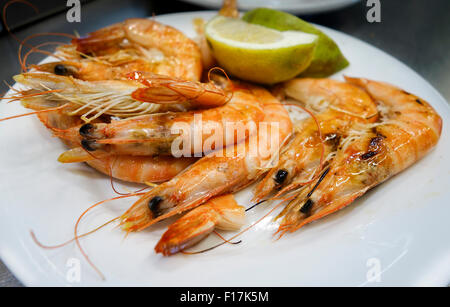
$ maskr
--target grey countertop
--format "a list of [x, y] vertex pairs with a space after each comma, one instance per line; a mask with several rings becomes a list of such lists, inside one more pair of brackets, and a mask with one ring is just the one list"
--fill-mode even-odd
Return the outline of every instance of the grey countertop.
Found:
[[[368, 8], [366, 6], [367, 0], [361, 2], [339, 11], [311, 16], [300, 16], [306, 20], [344, 32], [369, 43], [381, 49], [397, 58], [416, 71], [431, 83], [446, 99], [450, 102], [450, 59], [448, 50], [450, 50], [450, 0], [381, 0], [381, 23], [369, 23], [366, 18]], [[188, 11], [203, 10], [204, 8], [177, 1], [130, 0], [126, 1], [116, 0], [95, 0], [83, 4], [81, 10], [81, 23], [67, 23], [64, 13], [56, 14], [41, 21], [20, 29], [15, 33], [20, 39], [34, 33], [49, 32], [61, 32], [72, 33], [76, 31], [82, 34], [130, 17], [142, 17], [161, 14]], [[2, 55], [0, 59], [1, 71], [1, 80], [11, 80], [11, 76], [20, 71], [20, 66], [17, 60], [18, 43], [8, 36], [4, 35], [0, 37], [0, 48]], [[21, 286], [20, 282], [11, 274], [4, 264], [0, 260], [0, 287], [11, 286]], [[38, 55], [30, 59], [31, 63], [43, 57]], [[7, 87], [2, 87], [1, 92], [5, 91]], [[36, 44], [40, 41], [36, 40], [32, 44]], [[388, 74], [388, 68], [384, 68]]]

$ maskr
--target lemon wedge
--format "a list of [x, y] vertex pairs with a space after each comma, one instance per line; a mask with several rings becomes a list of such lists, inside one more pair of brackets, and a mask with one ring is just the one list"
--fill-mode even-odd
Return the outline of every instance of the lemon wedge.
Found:
[[329, 37], [324, 33], [307, 22], [291, 14], [267, 8], [258, 8], [246, 13], [241, 19], [249, 23], [266, 27], [279, 31], [288, 31], [293, 30], [313, 34], [318, 36], [317, 45], [312, 61], [308, 68], [302, 72], [301, 77], [311, 77], [320, 78], [327, 77], [347, 67], [349, 63], [342, 53], [337, 44]]
[[214, 56], [218, 62], [226, 71], [243, 80], [266, 84], [272, 84], [292, 79], [306, 69], [312, 61], [318, 38], [316, 35], [295, 31], [278, 31], [262, 26], [248, 23], [239, 19], [217, 16], [207, 23], [205, 30], [205, 34]]

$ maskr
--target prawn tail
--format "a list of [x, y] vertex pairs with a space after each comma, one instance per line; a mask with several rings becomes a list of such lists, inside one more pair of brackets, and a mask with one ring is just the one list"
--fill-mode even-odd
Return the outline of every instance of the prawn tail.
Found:
[[222, 196], [216, 197], [210, 200], [206, 203], [192, 210], [171, 225], [161, 238], [155, 248], [156, 252], [168, 256], [180, 252], [196, 244], [206, 237], [217, 228], [225, 230], [239, 230], [243, 225], [245, 221], [245, 209], [237, 204], [232, 194], [228, 194]]
[[96, 151], [95, 155], [91, 153], [85, 149], [81, 147], [77, 147], [70, 149], [61, 154], [58, 158], [59, 163], [70, 163], [85, 162], [93, 160], [106, 158], [109, 157], [109, 154], [105, 152], [101, 151]]
[[166, 256], [174, 254], [194, 245], [209, 235], [214, 229], [218, 220], [218, 213], [208, 205], [203, 205], [194, 209], [172, 224], [163, 235], [155, 247], [156, 253], [160, 253]]

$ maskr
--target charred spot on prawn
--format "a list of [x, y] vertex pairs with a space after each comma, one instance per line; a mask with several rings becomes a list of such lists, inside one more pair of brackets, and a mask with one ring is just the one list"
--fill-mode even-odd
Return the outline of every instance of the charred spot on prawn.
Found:
[[99, 148], [95, 148], [98, 147], [95, 140], [92, 140], [85, 139], [81, 140], [81, 145], [85, 150], [90, 151], [94, 151], [98, 149]]
[[374, 134], [378, 137], [380, 137], [386, 139], [386, 136], [385, 136], [381, 133], [378, 131], [377, 127], [373, 127], [371, 130], [373, 134]]
[[380, 152], [382, 143], [385, 138], [385, 137], [381, 135], [377, 135], [377, 136], [372, 138], [369, 143], [369, 147], [367, 152], [361, 155], [361, 160], [367, 160], [375, 156]]
[[415, 95], [404, 90], [401, 90], [402, 93], [407, 95], [409, 96], [413, 96], [410, 98], [415, 98], [415, 101], [416, 102], [421, 105], [424, 105], [423, 101], [420, 98], [416, 98], [418, 96], [415, 96]]
[[372, 138], [370, 142], [370, 147], [376, 147], [380, 145], [381, 145], [382, 142], [384, 138], [385, 137], [379, 136]]
[[341, 135], [340, 135], [336, 133], [330, 133], [326, 135], [325, 136], [325, 142], [332, 146], [333, 150], [337, 150], [338, 147], [340, 143], [341, 139]]
[[361, 159], [363, 160], [367, 160], [378, 154], [378, 152], [374, 151], [370, 151], [366, 153], [362, 155], [361, 154]]
[[289, 172], [281, 168], [276, 174], [274, 178], [274, 181], [278, 184], [283, 184], [283, 182], [287, 179], [288, 173]]
[[88, 137], [90, 136], [92, 131], [93, 131], [94, 127], [92, 124], [88, 123], [80, 127], [79, 132], [80, 135], [84, 137]]
[[325, 141], [332, 141], [339, 137], [338, 134], [334, 133], [330, 133], [326, 135], [325, 136]]
[[159, 205], [163, 200], [163, 198], [159, 196], [156, 196], [149, 200], [148, 207], [151, 212], [152, 212], [153, 216], [153, 217], [157, 217], [161, 215], [162, 213], [162, 211]]

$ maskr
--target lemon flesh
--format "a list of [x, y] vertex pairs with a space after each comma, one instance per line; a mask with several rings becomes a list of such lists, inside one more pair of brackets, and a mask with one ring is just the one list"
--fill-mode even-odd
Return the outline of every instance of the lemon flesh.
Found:
[[312, 61], [310, 65], [301, 75], [301, 77], [327, 77], [341, 70], [349, 65], [349, 63], [343, 55], [335, 42], [325, 34], [312, 25], [293, 15], [283, 12], [267, 8], [259, 8], [248, 12], [243, 16], [243, 20], [252, 24], [264, 26], [279, 31], [290, 31], [294, 30], [303, 32], [313, 34], [318, 36], [317, 47]]
[[258, 25], [254, 25], [238, 19], [217, 16], [206, 25], [205, 34], [214, 56], [218, 62], [226, 71], [243, 80], [266, 84], [273, 84], [291, 79], [306, 69], [312, 61], [318, 36], [297, 31], [286, 31], [282, 32]]

